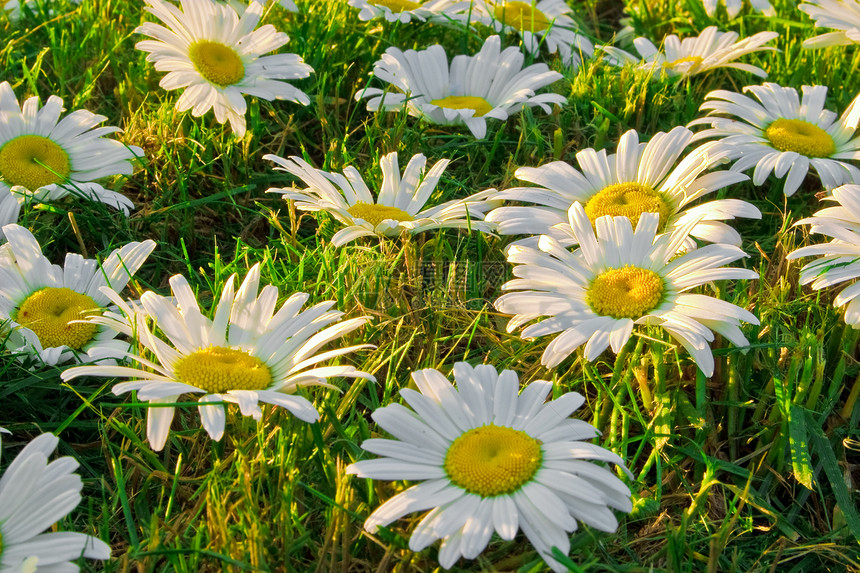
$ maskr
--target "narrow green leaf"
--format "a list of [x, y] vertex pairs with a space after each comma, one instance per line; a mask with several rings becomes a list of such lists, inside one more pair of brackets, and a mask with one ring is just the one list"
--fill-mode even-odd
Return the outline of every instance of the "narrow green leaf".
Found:
[[841, 509], [852, 535], [860, 542], [860, 515], [855, 504], [852, 499], [844, 480], [831, 444], [821, 428], [817, 426], [811, 413], [806, 412], [806, 417], [811, 434], [813, 448], [816, 455], [820, 457], [825, 474], [832, 489], [836, 502]]
[[812, 489], [813, 474], [808, 447], [808, 435], [804, 415], [805, 409], [799, 406], [791, 405], [789, 411], [789, 440], [791, 453], [792, 469], [796, 479], [808, 489]]

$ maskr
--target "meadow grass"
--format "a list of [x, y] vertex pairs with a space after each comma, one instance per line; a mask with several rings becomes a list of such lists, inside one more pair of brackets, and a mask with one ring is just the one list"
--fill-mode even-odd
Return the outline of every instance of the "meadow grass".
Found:
[[[293, 82], [311, 96], [311, 105], [258, 101], [249, 104], [247, 137], [239, 140], [209, 114], [199, 119], [173, 110], [178, 94], [158, 88], [161, 76], [135, 47], [134, 28], [145, 18], [141, 2], [85, 0], [82, 5], [40, 5], [17, 24], [1, 22], [6, 43], [0, 50], [0, 80], [11, 81], [18, 97], [60, 95], [69, 110], [85, 107], [124, 129], [123, 142], [143, 147], [147, 159], [134, 175], [114, 184], [138, 206], [129, 219], [97, 204], [70, 201], [36, 206], [21, 217], [54, 262], [67, 251], [101, 256], [126, 241], [153, 238], [159, 245], [131, 284], [135, 296], [150, 288], [165, 295], [169, 276], [185, 273], [205, 307], [217, 299], [227, 277], [262, 262], [263, 282], [310, 294], [312, 301], [332, 300], [351, 317], [367, 315], [374, 320], [345, 338], [344, 345], [372, 343], [378, 348], [357, 353], [351, 360], [378, 382], [333, 380], [341, 391], [302, 389], [322, 414], [312, 426], [270, 407], [259, 424], [232, 411], [223, 441], [213, 442], [200, 427], [193, 401], [180, 406], [165, 450], [154, 453], [145, 441], [145, 404], [111, 394], [112, 380], [85, 378], [62, 384], [58, 368], [25, 369], [14, 356], [0, 355], [0, 424], [15, 434], [3, 444], [10, 451], [42, 431], [58, 433], [61, 453], [81, 462], [85, 500], [60, 526], [100, 536], [113, 547], [110, 563], [83, 562], [83, 571], [186, 572], [237, 571], [342, 572], [437, 571], [437, 545], [416, 554], [407, 549], [408, 533], [421, 516], [410, 516], [372, 535], [361, 530], [367, 514], [409, 484], [373, 482], [345, 474], [346, 465], [365, 456], [358, 444], [380, 433], [368, 416], [374, 409], [396, 401], [412, 370], [434, 367], [448, 374], [456, 361], [514, 369], [523, 381], [551, 379], [555, 395], [577, 390], [588, 399], [578, 414], [604, 432], [598, 442], [622, 456], [633, 473], [634, 510], [611, 536], [583, 526], [573, 537], [568, 566], [575, 572], [703, 571], [799, 573], [860, 570], [860, 525], [856, 488], [860, 461], [858, 333], [845, 325], [829, 294], [798, 287], [799, 262], [784, 258], [809, 237], [792, 223], [818, 209], [819, 184], [812, 174], [798, 193], [786, 200], [777, 181], [756, 189], [749, 182], [720, 191], [718, 197], [744, 198], [762, 210], [762, 220], [735, 220], [749, 258], [739, 263], [760, 273], [759, 280], [713, 283], [704, 291], [754, 311], [762, 325], [745, 328], [751, 347], [739, 350], [717, 337], [715, 375], [707, 380], [684, 351], [656, 329], [640, 331], [616, 357], [609, 352], [590, 364], [578, 353], [549, 372], [539, 362], [548, 340], [526, 341], [504, 331], [507, 319], [491, 307], [511, 269], [501, 252], [508, 239], [451, 231], [331, 247], [336, 221], [302, 213], [265, 189], [293, 183], [261, 157], [267, 153], [301, 156], [320, 169], [335, 170], [354, 164], [371, 181], [380, 176], [378, 158], [391, 151], [453, 160], [436, 193], [441, 200], [515, 184], [514, 170], [558, 159], [572, 162], [578, 149], [613, 147], [622, 133], [635, 127], [643, 139], [694, 119], [707, 92], [760, 83], [747, 73], [721, 70], [684, 80], [657, 80], [590, 60], [574, 72], [550, 61], [565, 77], [551, 87], [569, 102], [551, 116], [525, 111], [476, 141], [463, 130], [429, 125], [400, 113], [371, 114], [353, 96], [368, 83], [373, 64], [389, 46], [418, 49], [438, 42], [451, 52], [475, 53], [485, 35], [429, 24], [362, 23], [345, 1], [299, 2], [301, 15], [271, 7], [264, 19], [292, 38], [283, 50], [298, 53], [316, 70], [309, 79]], [[762, 30], [777, 30], [779, 51], [746, 56], [780, 85], [827, 84], [829, 109], [840, 111], [857, 95], [860, 52], [856, 47], [804, 51], [799, 44], [813, 34], [812, 23], [790, 0], [775, 0], [779, 18], [769, 19], [746, 9], [736, 21], [710, 20], [698, 0], [585, 1], [570, 3], [599, 42], [609, 42], [626, 15], [639, 35], [694, 34], [713, 23], [746, 36]], [[521, 535], [511, 543], [495, 539], [477, 560], [458, 562], [453, 571], [543, 571], [545, 565]]]

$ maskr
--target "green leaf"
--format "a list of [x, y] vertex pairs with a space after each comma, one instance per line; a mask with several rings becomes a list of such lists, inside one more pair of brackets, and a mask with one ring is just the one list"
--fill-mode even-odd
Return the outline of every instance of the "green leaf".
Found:
[[805, 408], [791, 404], [789, 411], [789, 440], [791, 453], [792, 469], [796, 479], [808, 489], [812, 489], [813, 474], [808, 447], [808, 436], [804, 414]]
[[836, 502], [842, 511], [849, 528], [853, 536], [860, 542], [860, 515], [852, 499], [844, 480], [831, 444], [821, 428], [817, 426], [811, 413], [807, 411], [806, 417], [811, 434], [814, 451], [821, 460], [823, 468], [832, 489]]

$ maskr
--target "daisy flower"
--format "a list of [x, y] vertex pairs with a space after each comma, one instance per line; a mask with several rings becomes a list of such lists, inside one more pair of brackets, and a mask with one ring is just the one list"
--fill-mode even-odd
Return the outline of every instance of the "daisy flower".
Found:
[[551, 556], [552, 546], [569, 553], [569, 533], [578, 529], [578, 521], [602, 531], [614, 532], [618, 521], [610, 508], [630, 513], [632, 507], [629, 488], [608, 469], [590, 462], [594, 460], [615, 464], [629, 475], [618, 455], [587, 441], [600, 435], [593, 425], [568, 417], [585, 402], [583, 396], [573, 391], [545, 403], [553, 383], [541, 380], [530, 382], [518, 396], [519, 381], [515, 372], [506, 369], [499, 374], [492, 365], [472, 366], [461, 361], [453, 366], [457, 389], [438, 371], [430, 368], [411, 373], [418, 390], [402, 389], [399, 393], [414, 411], [396, 403], [375, 410], [373, 420], [396, 439], [370, 439], [363, 442], [362, 448], [383, 458], [354, 462], [346, 472], [377, 480], [425, 480], [384, 503], [370, 515], [363, 526], [370, 533], [412, 512], [430, 510], [413, 530], [408, 547], [418, 552], [440, 538], [439, 561], [443, 568], [451, 568], [460, 556], [473, 560], [485, 549], [494, 531], [504, 540], [512, 540], [520, 528], [548, 565], [557, 573], [568, 570]]
[[18, 197], [18, 202], [23, 203], [29, 196], [41, 201], [55, 200], [70, 194], [81, 198], [100, 202], [128, 214], [134, 204], [121, 194], [107, 190], [94, 180], [120, 174], [129, 175], [133, 172], [132, 159], [144, 156], [141, 148], [103, 137], [121, 130], [116, 127], [95, 127], [108, 118], [83, 110], [76, 110], [60, 120], [63, 110], [63, 99], [52, 95], [41, 109], [37, 97], [31, 97], [20, 106], [10, 84], [4, 81], [0, 85], [0, 195], [4, 204], [9, 200], [4, 196], [11, 191]]
[[[646, 143], [640, 143], [636, 130], [629, 130], [620, 138], [616, 154], [607, 155], [606, 150], [586, 149], [576, 153], [580, 171], [559, 160], [536, 168], [522, 167], [515, 172], [516, 177], [540, 187], [516, 187], [499, 192], [493, 199], [536, 203], [536, 207], [502, 206], [488, 213], [486, 220], [497, 224], [499, 234], [548, 234], [568, 247], [576, 242], [567, 224], [569, 208], [576, 202], [583, 204], [585, 212], [592, 222], [605, 215], [629, 217], [634, 226], [644, 212], [659, 213], [658, 232], [671, 231], [694, 219], [699, 222], [691, 229], [691, 236], [708, 242], [741, 245], [741, 235], [720, 220], [738, 217], [761, 218], [759, 210], [747, 202], [734, 199], [721, 199], [690, 207], [695, 200], [725, 187], [749, 179], [745, 175], [728, 171], [721, 171], [704, 174], [705, 170], [722, 161], [728, 153], [708, 144], [701, 146], [678, 162], [693, 137], [693, 132], [683, 127], [676, 127], [668, 133], [659, 132]], [[518, 244], [534, 246], [538, 243], [536, 238]], [[695, 248], [695, 241], [689, 240], [686, 248]]]
[[359, 9], [359, 20], [366, 21], [382, 17], [389, 22], [399, 22], [405, 24], [414, 20], [421, 21], [431, 20], [446, 22], [462, 19], [461, 15], [464, 10], [464, 6], [468, 7], [468, 2], [453, 0], [349, 0], [349, 6]]
[[790, 260], [808, 256], [823, 255], [806, 265], [800, 270], [800, 285], [811, 284], [815, 291], [847, 281], [852, 281], [835, 297], [834, 307], [845, 306], [845, 322], [856, 329], [860, 329], [860, 282], [854, 280], [860, 277], [860, 185], [850, 184], [833, 189], [827, 200], [835, 201], [840, 206], [826, 208], [817, 212], [811, 217], [798, 221], [796, 225], [806, 224], [811, 226], [811, 232], [834, 238], [831, 242], [798, 248], [786, 257]]
[[[127, 353], [127, 357], [138, 363], [140, 368], [97, 365], [70, 368], [62, 373], [62, 379], [66, 381], [82, 376], [120, 377], [133, 379], [113, 386], [115, 395], [137, 390], [137, 399], [156, 404], [174, 403], [182, 394], [199, 394], [198, 409], [203, 426], [213, 440], [220, 440], [225, 430], [226, 411], [221, 402], [237, 403], [242, 414], [259, 421], [262, 416], [260, 402], [283, 407], [302, 420], [313, 424], [320, 415], [306, 398], [293, 394], [299, 386], [327, 385], [326, 379], [339, 376], [375, 380], [373, 376], [349, 366], [316, 366], [319, 362], [372, 346], [362, 345], [336, 349], [316, 354], [324, 345], [357, 329], [367, 322], [367, 316], [336, 323], [344, 313], [330, 309], [334, 302], [323, 302], [301, 312], [302, 307], [309, 297], [304, 293], [293, 293], [275, 313], [278, 288], [269, 284], [260, 291], [260, 268], [258, 264], [251, 268], [238, 290], [234, 289], [235, 274], [229, 278], [211, 319], [202, 314], [187, 279], [177, 274], [169, 280], [174, 297], [170, 299], [147, 291], [141, 298], [142, 311], [133, 310], [109, 289], [103, 289], [124, 314], [91, 318], [92, 322], [136, 338], [140, 346], [148, 350], [147, 357]], [[163, 450], [174, 414], [172, 407], [149, 407], [147, 415], [147, 436], [153, 450]], [[155, 326], [165, 338], [154, 335]]]
[[40, 245], [26, 228], [13, 224], [1, 228], [8, 242], [0, 247], [0, 321], [8, 321], [12, 331], [5, 339], [6, 350], [28, 354], [46, 364], [53, 365], [72, 360], [92, 361], [122, 356], [129, 344], [114, 339], [117, 333], [94, 324], [75, 322], [86, 317], [101, 314], [109, 304], [109, 299], [100, 291], [100, 287], [109, 286], [119, 291], [125, 287], [130, 278], [141, 266], [155, 247], [155, 241], [133, 242], [113, 251], [102, 263], [70, 253], [66, 255], [64, 266], [53, 265], [42, 253]]
[[47, 432], [39, 436], [25, 446], [7, 468], [0, 481], [0, 573], [19, 573], [41, 571], [66, 572], [79, 570], [72, 561], [81, 557], [103, 560], [110, 559], [111, 548], [98, 538], [75, 532], [43, 532], [71, 512], [81, 501], [82, 479], [75, 472], [79, 464], [71, 457], [67, 456], [48, 462], [48, 458], [56, 449], [59, 439]]
[[475, 16], [486, 21], [500, 34], [515, 33], [521, 37], [524, 48], [531, 54], [538, 54], [541, 44], [546, 44], [549, 54], [559, 53], [565, 65], [579, 65], [581, 61], [580, 53], [586, 56], [592, 56], [595, 47], [583, 33], [583, 26], [569, 16], [573, 12], [564, 0], [530, 0], [526, 1], [512, 0], [478, 0], [473, 3]]
[[807, 39], [803, 43], [803, 48], [819, 48], [838, 45], [860, 44], [860, 0], [808, 0], [798, 6], [798, 9], [808, 14], [815, 22], [815, 27], [831, 28], [838, 31], [823, 34]]
[[639, 36], [633, 42], [635, 48], [640, 55], [641, 59], [621, 49], [609, 46], [601, 47], [608, 55], [607, 61], [615, 65], [635, 64], [638, 69], [654, 74], [662, 73], [672, 77], [686, 77], [706, 72], [720, 67], [738, 69], [764, 78], [768, 74], [759, 67], [733, 61], [745, 54], [766, 50], [775, 50], [777, 48], [762, 46], [778, 37], [777, 32], [760, 32], [748, 38], [738, 41], [739, 35], [735, 32], [719, 32], [716, 26], [707, 27], [699, 36], [680, 39], [675, 33], [663, 39], [663, 53], [648, 39]]
[[514, 246], [508, 250], [508, 261], [516, 265], [512, 271], [517, 278], [503, 285], [502, 290], [514, 291], [498, 298], [494, 306], [501, 312], [515, 315], [507, 326], [509, 332], [541, 316], [550, 317], [524, 329], [522, 338], [531, 338], [560, 333], [547, 347], [542, 356], [542, 364], [550, 368], [555, 367], [585, 342], [585, 359], [592, 362], [609, 346], [617, 354], [631, 336], [634, 324], [661, 326], [688, 351], [702, 372], [709, 377], [713, 374], [714, 359], [709, 345], [716, 331], [737, 346], [747, 346], [748, 342], [739, 328], [741, 321], [758, 324], [756, 317], [740, 307], [712, 297], [684, 292], [713, 280], [758, 278], [753, 270], [720, 267], [747, 255], [739, 247], [723, 244], [707, 245], [680, 256], [675, 256], [696, 221], [692, 220], [668, 233], [658, 235], [659, 216], [655, 213], [642, 213], [634, 232], [629, 218], [604, 216], [596, 220], [596, 231], [578, 201], [569, 209], [570, 224], [580, 246], [573, 254], [547, 235], [540, 237], [539, 249]]
[[[758, 101], [738, 93], [722, 90], [710, 92], [700, 110], [709, 110], [709, 116], [692, 121], [689, 125], [709, 124], [710, 128], [696, 134], [695, 140], [718, 137], [716, 149], [728, 152], [731, 159], [737, 159], [730, 169], [741, 172], [754, 166], [753, 183], [761, 186], [772, 172], [779, 178], [785, 178], [784, 192], [787, 197], [793, 195], [805, 179], [810, 166], [815, 169], [824, 187], [830, 189], [847, 183], [860, 182], [860, 169], [843, 160], [860, 160], [860, 137], [855, 137], [856, 119], [852, 120], [850, 108], [838, 119], [834, 112], [824, 109], [827, 92], [826, 86], [803, 86], [801, 99], [794, 88], [767, 83], [760, 86], [746, 86], [742, 91], [751, 93]], [[709, 117], [713, 114], [722, 114], [738, 118]]]
[[[721, 3], [725, 5], [728, 16], [733, 19], [739, 14], [743, 5], [743, 0], [703, 0], [704, 7], [708, 16], [713, 17], [716, 13], [718, 4]], [[773, 17], [777, 14], [768, 0], [750, 0], [750, 4], [752, 8], [763, 13], [767, 16]]]
[[486, 134], [488, 118], [505, 121], [526, 106], [538, 106], [547, 113], [551, 112], [551, 104], [563, 104], [567, 100], [562, 96], [554, 93], [535, 95], [536, 91], [562, 78], [558, 72], [550, 71], [545, 64], [536, 64], [523, 68], [524, 55], [514, 46], [500, 52], [500, 37], [491, 35], [476, 56], [459, 55], [454, 57], [449, 69], [447, 54], [439, 44], [422, 51], [407, 50], [405, 53], [396, 48], [389, 48], [374, 66], [374, 76], [400, 91], [366, 88], [356, 94], [356, 100], [368, 98], [367, 109], [371, 111], [386, 110], [400, 110], [405, 106], [411, 116], [423, 118], [430, 123], [445, 125], [465, 125], [476, 138], [482, 139]]
[[175, 105], [178, 111], [191, 110], [193, 117], [199, 117], [213, 109], [218, 123], [229, 121], [234, 132], [241, 138], [246, 132], [245, 114], [247, 107], [243, 93], [267, 100], [282, 99], [307, 105], [310, 100], [306, 94], [285, 81], [308, 77], [313, 70], [296, 54], [260, 55], [280, 48], [289, 41], [288, 36], [269, 25], [254, 29], [262, 17], [263, 6], [253, 0], [240, 16], [232, 7], [205, 0], [181, 0], [181, 9], [163, 0], [147, 0], [147, 10], [164, 22], [169, 28], [148, 21], [134, 31], [155, 39], [137, 42], [136, 48], [149, 53], [146, 60], [154, 63], [156, 70], [169, 72], [158, 84], [166, 90], [185, 88]]
[[484, 211], [497, 203], [485, 201], [497, 193], [493, 188], [464, 199], [454, 200], [431, 207], [424, 208], [450, 160], [440, 160], [424, 175], [426, 159], [422, 153], [411, 157], [401, 178], [397, 152], [391, 152], [380, 159], [383, 180], [375, 198], [357, 170], [349, 165], [342, 173], [331, 173], [313, 168], [300, 157], [293, 156], [288, 159], [270, 154], [263, 157], [277, 163], [276, 170], [285, 171], [302, 180], [308, 188], [272, 188], [267, 191], [282, 194], [286, 200], [294, 200], [298, 209], [311, 212], [326, 211], [347, 227], [337, 232], [332, 239], [332, 245], [340, 246], [363, 236], [397, 236], [404, 231], [414, 234], [441, 228], [466, 228], [486, 232], [495, 227], [483, 221]]

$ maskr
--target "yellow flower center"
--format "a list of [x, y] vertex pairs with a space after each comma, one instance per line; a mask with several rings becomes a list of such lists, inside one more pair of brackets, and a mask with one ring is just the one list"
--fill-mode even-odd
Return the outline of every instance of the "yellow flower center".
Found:
[[399, 13], [414, 10], [420, 8], [420, 3], [407, 0], [372, 0], [370, 3], [376, 6], [386, 8], [395, 13]]
[[775, 149], [782, 151], [793, 151], [808, 157], [829, 157], [836, 151], [835, 144], [831, 136], [821, 128], [804, 120], [779, 118], [766, 129], [765, 134]]
[[19, 307], [13, 319], [36, 334], [43, 348], [66, 346], [72, 349], [79, 350], [93, 339], [98, 330], [98, 325], [87, 323], [68, 323], [73, 320], [81, 320], [100, 313], [100, 306], [90, 297], [67, 288], [48, 287], [35, 292], [28, 296]]
[[19, 185], [34, 191], [44, 186], [65, 181], [70, 173], [70, 165], [69, 156], [63, 148], [48, 138], [37, 135], [23, 135], [12, 139], [0, 148], [0, 175], [7, 184], [11, 186]]
[[665, 62], [662, 64], [664, 68], [673, 69], [682, 68], [683, 71], [690, 73], [698, 69], [703, 64], [703, 58], [699, 56], [690, 56], [677, 59], [670, 62]]
[[444, 467], [451, 481], [468, 492], [487, 497], [513, 493], [523, 485], [531, 480], [541, 465], [542, 453], [539, 442], [524, 432], [501, 426], [489, 425], [470, 430], [459, 437], [451, 444], [446, 455]]
[[398, 208], [390, 206], [362, 202], [358, 202], [347, 209], [347, 212], [355, 218], [361, 218], [376, 227], [380, 223], [385, 220], [406, 221], [411, 221], [415, 219], [408, 213]]
[[209, 393], [221, 393], [230, 390], [264, 390], [272, 384], [272, 377], [268, 367], [263, 361], [245, 351], [217, 346], [212, 346], [192, 353], [178, 361], [174, 367], [174, 372], [179, 381], [207, 391]]
[[507, 26], [523, 31], [542, 31], [548, 29], [552, 22], [541, 12], [528, 3], [520, 1], [510, 1], [495, 6], [494, 11], [494, 18]]
[[664, 291], [664, 280], [655, 271], [628, 265], [621, 268], [611, 268], [598, 275], [592, 282], [587, 292], [587, 302], [595, 313], [602, 316], [609, 316], [615, 318], [640, 318], [658, 306], [662, 299]]
[[636, 182], [614, 184], [604, 188], [589, 199], [584, 208], [586, 214], [593, 224], [599, 217], [607, 215], [614, 216], [625, 216], [629, 218], [634, 229], [642, 213], [658, 213], [660, 217], [660, 229], [665, 224], [671, 212], [671, 207], [655, 189]]
[[432, 100], [431, 103], [440, 107], [452, 109], [474, 109], [474, 117], [481, 117], [493, 109], [493, 106], [483, 98], [475, 96], [449, 96], [444, 98]]
[[238, 83], [245, 77], [245, 70], [243, 62], [234, 49], [218, 42], [201, 41], [193, 44], [189, 47], [189, 56], [195, 68], [204, 79], [217, 86], [224, 87]]

